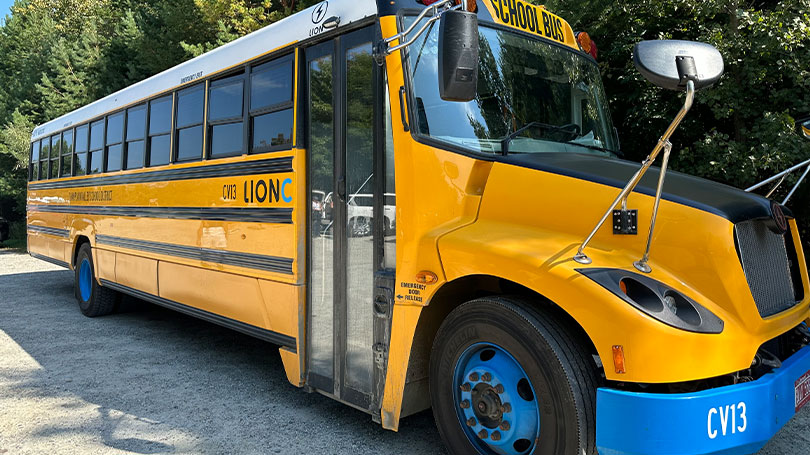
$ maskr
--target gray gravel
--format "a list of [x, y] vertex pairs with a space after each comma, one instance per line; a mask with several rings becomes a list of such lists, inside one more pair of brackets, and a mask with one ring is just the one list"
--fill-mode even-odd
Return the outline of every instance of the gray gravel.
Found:
[[[79, 313], [72, 294], [72, 273], [22, 254], [0, 250], [0, 454], [154, 453], [419, 454], [444, 453], [430, 412], [404, 419], [399, 433], [382, 430], [367, 415], [317, 394], [308, 394], [288, 384], [275, 347], [229, 330], [148, 304], [140, 304], [131, 312], [89, 320]], [[810, 409], [804, 409], [760, 454], [764, 455], [810, 454]]]

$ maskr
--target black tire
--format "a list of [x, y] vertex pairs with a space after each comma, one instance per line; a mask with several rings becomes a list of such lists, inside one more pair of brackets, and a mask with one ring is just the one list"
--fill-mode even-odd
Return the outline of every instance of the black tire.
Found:
[[[90, 245], [86, 243], [80, 247], [77, 256], [74, 271], [74, 294], [82, 314], [88, 317], [94, 317], [107, 315], [115, 312], [119, 304], [121, 295], [116, 291], [101, 286], [95, 278], [95, 266], [93, 262]], [[80, 289], [80, 281], [81, 265], [85, 258], [89, 262], [91, 281], [89, 298], [85, 300], [82, 296]]]
[[478, 343], [492, 343], [508, 351], [524, 370], [537, 396], [540, 415], [540, 435], [532, 453], [544, 455], [595, 455], [595, 424], [596, 390], [600, 382], [597, 367], [581, 336], [562, 319], [553, 317], [553, 309], [540, 309], [522, 297], [507, 297], [493, 296], [470, 301], [453, 310], [442, 324], [434, 341], [430, 363], [430, 386], [433, 411], [438, 429], [447, 448], [454, 454], [485, 453], [475, 447], [462, 427], [456, 410], [455, 393], [459, 385], [453, 383], [456, 363], [469, 346]]

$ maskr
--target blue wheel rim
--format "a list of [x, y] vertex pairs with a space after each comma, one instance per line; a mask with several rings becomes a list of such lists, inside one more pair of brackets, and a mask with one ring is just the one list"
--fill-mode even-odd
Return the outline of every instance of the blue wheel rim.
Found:
[[460, 424], [471, 443], [483, 454], [520, 455], [531, 453], [540, 437], [540, 417], [538, 400], [527, 374], [511, 354], [501, 347], [491, 343], [476, 343], [466, 349], [457, 361], [454, 373], [454, 404]]
[[92, 287], [92, 277], [90, 263], [88, 259], [84, 258], [80, 264], [79, 275], [79, 289], [81, 297], [83, 301], [89, 301], [91, 295]]

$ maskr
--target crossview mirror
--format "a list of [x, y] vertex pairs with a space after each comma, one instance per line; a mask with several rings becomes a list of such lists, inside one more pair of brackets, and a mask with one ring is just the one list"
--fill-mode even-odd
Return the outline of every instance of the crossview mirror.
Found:
[[440, 97], [447, 101], [469, 101], [475, 98], [477, 86], [479, 49], [478, 42], [478, 25], [476, 13], [454, 10], [443, 12], [440, 18], [438, 60], [438, 77]]
[[800, 131], [804, 138], [809, 139], [810, 139], [810, 118], [808, 118], [801, 121], [800, 120], [799, 127]]
[[693, 81], [695, 90], [711, 86], [721, 77], [724, 71], [724, 64], [723, 59], [719, 51], [709, 44], [697, 42], [676, 40], [652, 40], [637, 43], [633, 52], [634, 64], [640, 73], [649, 81], [658, 86], [666, 89], [682, 91], [686, 89], [688, 81]]

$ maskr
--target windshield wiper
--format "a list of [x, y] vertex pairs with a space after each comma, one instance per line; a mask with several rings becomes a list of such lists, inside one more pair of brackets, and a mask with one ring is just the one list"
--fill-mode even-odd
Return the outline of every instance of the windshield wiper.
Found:
[[574, 140], [563, 142], [566, 144], [574, 145], [584, 147], [586, 148], [604, 152], [611, 154], [616, 154], [617, 156], [620, 152], [612, 150], [602, 147], [594, 145], [590, 145], [577, 142]]
[[509, 143], [529, 128], [536, 127], [547, 130], [558, 131], [562, 131], [577, 135], [579, 134], [579, 128], [577, 124], [572, 124], [560, 126], [543, 123], [542, 122], [532, 121], [504, 137], [501, 141], [502, 153], [505, 157], [508, 153]]

